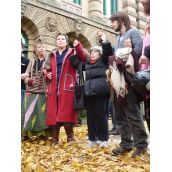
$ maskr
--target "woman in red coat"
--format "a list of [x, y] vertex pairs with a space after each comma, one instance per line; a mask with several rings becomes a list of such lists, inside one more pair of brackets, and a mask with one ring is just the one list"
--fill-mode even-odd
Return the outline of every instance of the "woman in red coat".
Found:
[[73, 135], [73, 125], [76, 124], [77, 120], [77, 115], [75, 111], [74, 110], [74, 85], [76, 81], [76, 71], [71, 65], [69, 59], [74, 53], [76, 49], [76, 52], [82, 61], [85, 59], [81, 44], [77, 41], [75, 41], [75, 49], [71, 48], [68, 48], [68, 39], [67, 35], [59, 33], [56, 38], [56, 41], [57, 49], [51, 52], [47, 58], [45, 62], [45, 68], [47, 72], [48, 85], [47, 86], [47, 115], [46, 124], [52, 128], [52, 133], [53, 141], [56, 145], [59, 141], [59, 137], [60, 127], [63, 125], [67, 136], [67, 142], [74, 140]]

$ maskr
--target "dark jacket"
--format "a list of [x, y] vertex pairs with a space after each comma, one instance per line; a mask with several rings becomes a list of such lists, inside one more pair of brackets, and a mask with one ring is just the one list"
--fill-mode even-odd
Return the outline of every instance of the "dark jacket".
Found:
[[[21, 75], [23, 72], [24, 74], [26, 70], [29, 63], [29, 59], [28, 59], [25, 57], [21, 56]], [[24, 81], [25, 80], [21, 80], [21, 89], [24, 89], [25, 91], [26, 87]]]
[[144, 50], [144, 54], [149, 60], [150, 58], [150, 45], [148, 46], [146, 46]]
[[109, 96], [110, 92], [110, 89], [108, 84], [106, 80], [107, 80], [106, 73], [107, 68], [108, 70], [108, 59], [111, 54], [112, 56], [112, 48], [110, 43], [108, 42], [102, 44], [103, 54], [97, 61], [95, 64], [91, 64], [90, 61], [87, 61], [85, 65], [86, 75], [86, 80], [84, 86], [84, 90], [85, 96]]

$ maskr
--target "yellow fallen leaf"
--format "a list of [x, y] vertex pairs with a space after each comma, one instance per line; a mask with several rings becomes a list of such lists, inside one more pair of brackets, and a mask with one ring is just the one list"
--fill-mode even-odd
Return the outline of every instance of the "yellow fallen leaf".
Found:
[[116, 137], [110, 139], [109, 148], [101, 148], [97, 145], [92, 148], [88, 148], [87, 143], [87, 126], [74, 127], [74, 132], [75, 142], [67, 143], [66, 140], [66, 136], [65, 132], [63, 128], [60, 132], [60, 142], [56, 145], [52, 145], [50, 139], [45, 141], [34, 138], [30, 140], [21, 143], [21, 157], [22, 155], [21, 164], [22, 172], [106, 172], [104, 171], [111, 172], [150, 172], [150, 155], [147, 153], [139, 157], [133, 159], [131, 156], [133, 152], [127, 153], [121, 156], [112, 156], [112, 149], [117, 147], [116, 140], [115, 142]]
[[25, 162], [27, 163], [31, 161], [33, 157], [31, 156], [27, 157], [27, 158]]
[[35, 172], [46, 172], [46, 169], [40, 165], [38, 164], [36, 167]]

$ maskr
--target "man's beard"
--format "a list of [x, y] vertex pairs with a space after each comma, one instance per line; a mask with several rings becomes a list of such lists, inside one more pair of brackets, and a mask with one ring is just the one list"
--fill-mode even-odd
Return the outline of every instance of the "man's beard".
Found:
[[150, 1], [148, 1], [144, 3], [143, 6], [144, 11], [145, 15], [150, 15]]
[[148, 4], [146, 7], [145, 5], [144, 11], [145, 15], [150, 15], [150, 6]]
[[122, 27], [121, 23], [118, 23], [118, 27], [114, 30], [117, 32], [120, 32]]

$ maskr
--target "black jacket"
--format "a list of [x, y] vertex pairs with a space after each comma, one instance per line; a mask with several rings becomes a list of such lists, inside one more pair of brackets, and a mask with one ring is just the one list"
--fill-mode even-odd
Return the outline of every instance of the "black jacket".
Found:
[[[26, 70], [29, 63], [29, 59], [28, 59], [25, 57], [21, 56], [21, 75], [23, 72], [24, 74]], [[21, 80], [21, 89], [26, 89], [26, 87], [24, 81], [25, 80]]]
[[144, 50], [144, 54], [149, 60], [150, 58], [150, 45], [148, 46], [146, 46]]
[[95, 64], [91, 64], [90, 61], [87, 61], [85, 65], [86, 76], [86, 80], [84, 86], [84, 90], [85, 96], [109, 96], [110, 93], [110, 89], [108, 84], [106, 80], [107, 80], [106, 73], [107, 68], [108, 70], [108, 59], [111, 54], [112, 56], [112, 48], [110, 43], [108, 42], [102, 44], [103, 54], [100, 58]]

